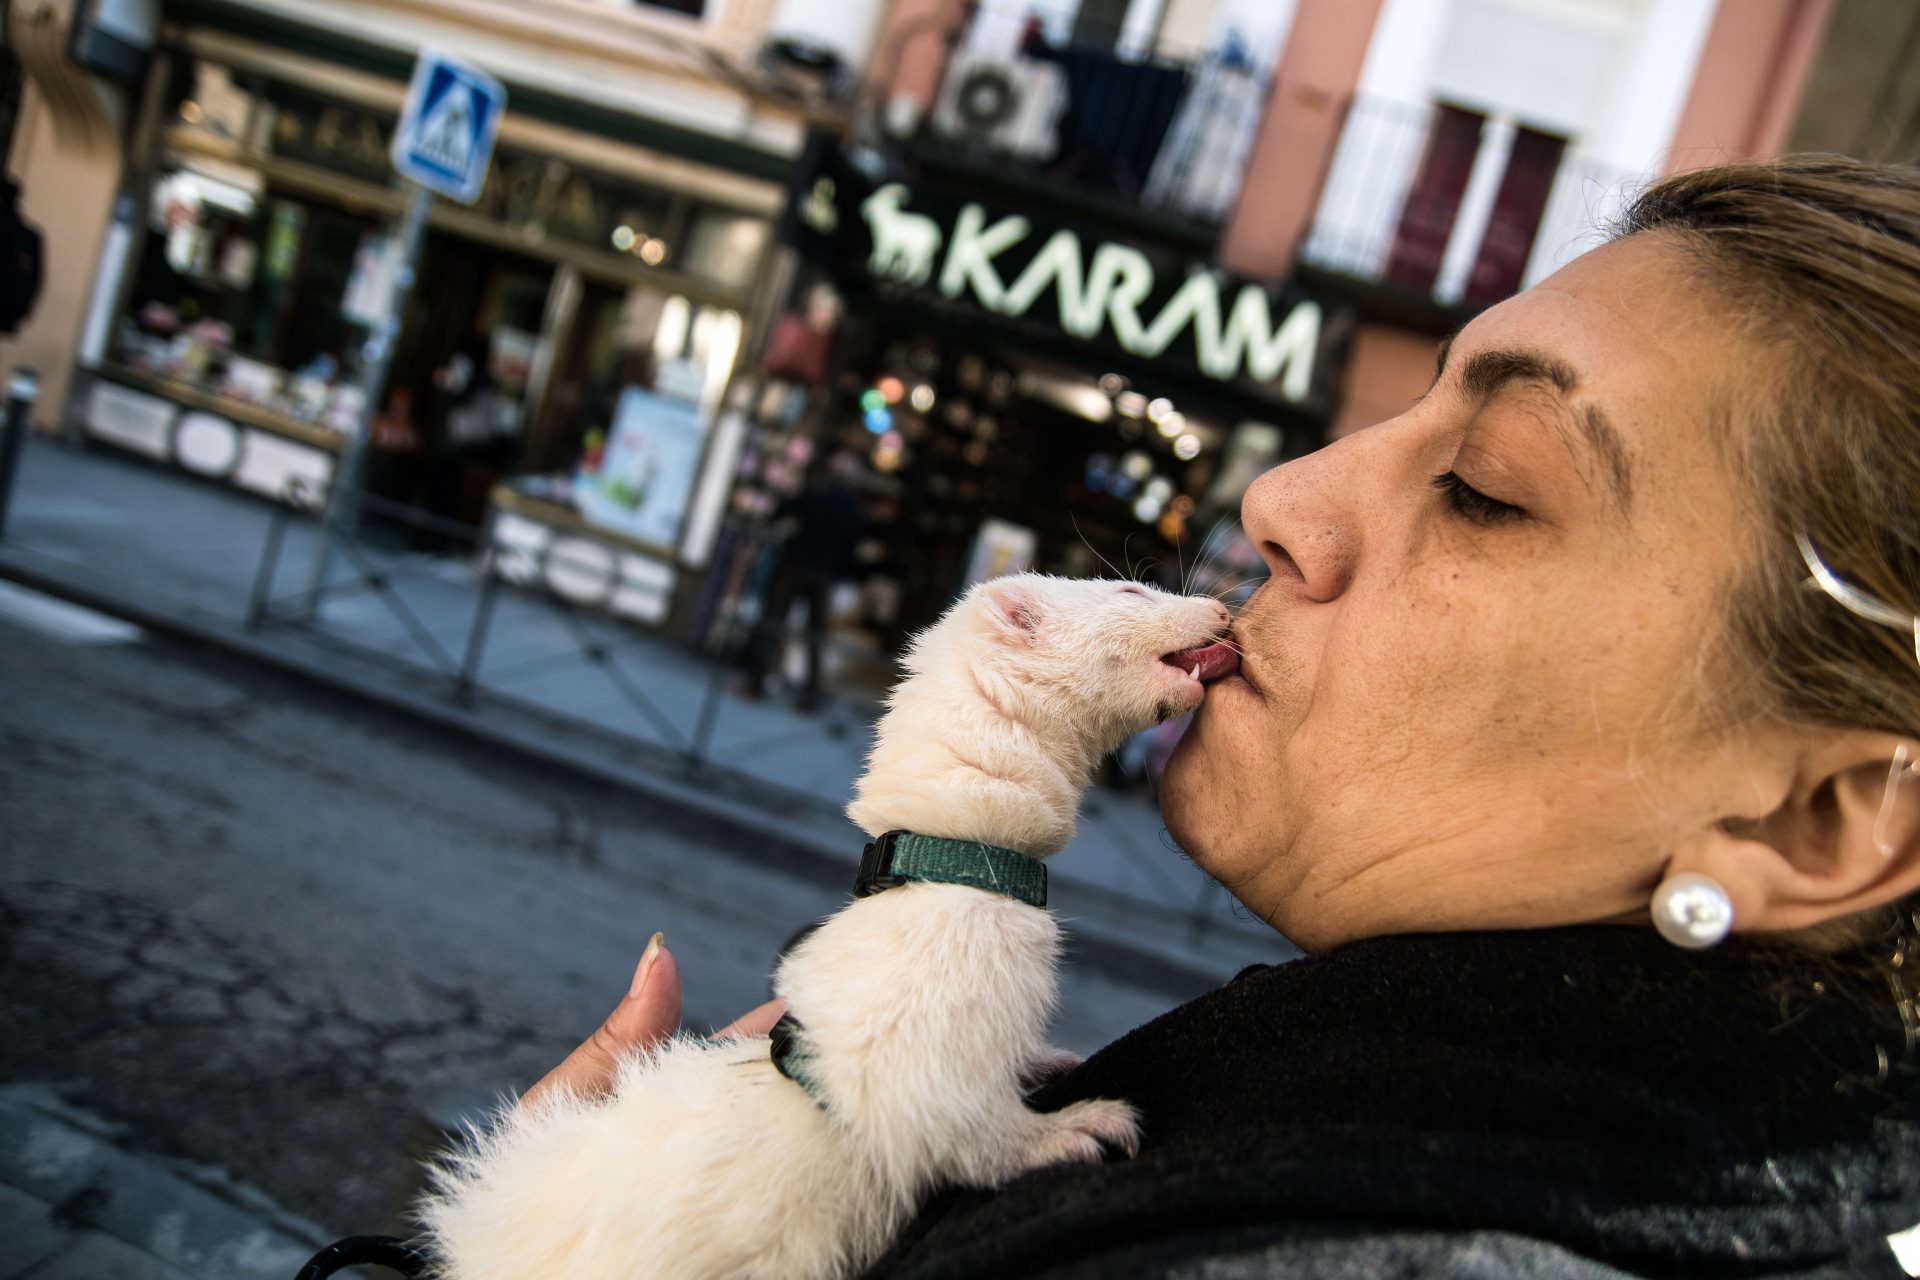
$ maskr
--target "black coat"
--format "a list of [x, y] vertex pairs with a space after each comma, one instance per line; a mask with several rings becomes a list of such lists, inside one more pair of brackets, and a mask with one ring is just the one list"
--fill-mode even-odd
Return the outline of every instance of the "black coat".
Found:
[[1360, 941], [1290, 965], [1256, 970], [1122, 1038], [1034, 1099], [1044, 1109], [1087, 1097], [1126, 1097], [1144, 1113], [1143, 1149], [1133, 1161], [1039, 1169], [992, 1193], [960, 1189], [937, 1196], [870, 1276], [914, 1280], [954, 1277], [1201, 1277], [1901, 1275], [1885, 1236], [1920, 1222], [1920, 1090], [1886, 981], [1818, 974], [1738, 948], [1682, 953], [1647, 929], [1595, 927], [1522, 933], [1411, 936]]

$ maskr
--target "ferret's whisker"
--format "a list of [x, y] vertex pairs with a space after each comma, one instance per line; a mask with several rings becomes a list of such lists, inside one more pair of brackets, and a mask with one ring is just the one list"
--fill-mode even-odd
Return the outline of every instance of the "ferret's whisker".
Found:
[[[1224, 554], [1232, 544], [1233, 538], [1239, 527], [1239, 521], [1230, 515], [1223, 515], [1215, 523], [1208, 535], [1209, 547], [1203, 547], [1204, 554], [1195, 571], [1196, 578], [1207, 569], [1212, 567], [1215, 561]], [[1214, 538], [1224, 526], [1227, 530], [1225, 537]]]
[[1089, 551], [1093, 553], [1100, 562], [1118, 578], [1124, 579], [1128, 576], [1121, 573], [1120, 569], [1098, 551], [1079, 528], [1077, 522], [1077, 518], [1070, 511], [1069, 515], [1076, 534]]
[[1225, 585], [1217, 583], [1206, 592], [1218, 598], [1236, 590], [1248, 584], [1264, 580], [1265, 574], [1249, 574]]

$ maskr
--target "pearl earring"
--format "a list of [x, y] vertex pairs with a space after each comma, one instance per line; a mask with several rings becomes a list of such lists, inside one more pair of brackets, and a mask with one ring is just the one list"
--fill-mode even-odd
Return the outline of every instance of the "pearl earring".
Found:
[[1695, 873], [1679, 873], [1666, 877], [1655, 890], [1651, 905], [1653, 923], [1659, 933], [1672, 944], [1687, 949], [1709, 949], [1727, 936], [1733, 921], [1733, 907], [1727, 892], [1711, 877]]

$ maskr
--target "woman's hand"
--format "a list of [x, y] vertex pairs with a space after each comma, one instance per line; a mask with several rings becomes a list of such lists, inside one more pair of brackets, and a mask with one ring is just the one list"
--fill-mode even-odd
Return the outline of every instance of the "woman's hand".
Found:
[[[634, 973], [628, 994], [589, 1038], [518, 1100], [522, 1108], [559, 1088], [590, 1097], [606, 1094], [613, 1085], [618, 1060], [623, 1053], [649, 1048], [671, 1036], [678, 1027], [682, 1009], [682, 995], [677, 965], [658, 932], [650, 940]], [[765, 1035], [785, 1011], [784, 1001], [774, 1000], [760, 1006], [713, 1034], [710, 1038]]]

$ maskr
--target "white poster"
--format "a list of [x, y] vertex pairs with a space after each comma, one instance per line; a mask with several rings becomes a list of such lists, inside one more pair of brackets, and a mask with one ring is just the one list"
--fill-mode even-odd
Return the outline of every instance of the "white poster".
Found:
[[629, 386], [621, 392], [605, 449], [597, 469], [576, 474], [575, 499], [582, 513], [595, 524], [664, 547], [674, 547], [697, 474], [705, 428], [698, 403]]
[[983, 522], [974, 543], [961, 590], [997, 577], [1025, 572], [1031, 568], [1037, 548], [1037, 535], [1034, 530], [995, 518], [989, 518]]

